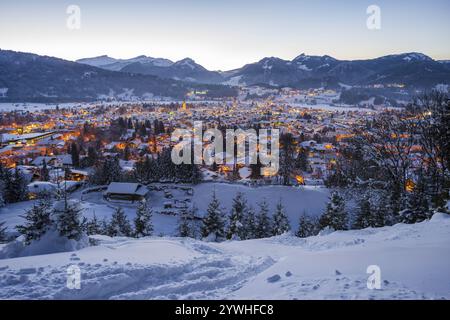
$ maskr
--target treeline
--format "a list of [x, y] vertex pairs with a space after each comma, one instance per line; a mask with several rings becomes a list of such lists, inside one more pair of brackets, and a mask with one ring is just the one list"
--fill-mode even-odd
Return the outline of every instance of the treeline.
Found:
[[[182, 237], [191, 237], [210, 241], [241, 240], [264, 238], [275, 236], [291, 231], [291, 226], [281, 199], [277, 202], [274, 212], [270, 212], [268, 202], [264, 199], [260, 202], [256, 210], [248, 203], [243, 193], [238, 192], [233, 200], [231, 210], [228, 214], [222, 206], [214, 191], [203, 219], [199, 220], [197, 216], [197, 211], [195, 207], [185, 211], [181, 214], [178, 227], [178, 235]], [[317, 235], [322, 232], [327, 232], [356, 229], [362, 229], [370, 227], [382, 227], [391, 219], [384, 210], [375, 210], [368, 201], [364, 202], [359, 206], [354, 214], [350, 214], [344, 198], [337, 192], [333, 192], [324, 212], [318, 217], [312, 216], [304, 212], [299, 216], [298, 227], [294, 234], [298, 237], [303, 238]]]
[[11, 169], [5, 168], [0, 162], [0, 207], [8, 203], [13, 203], [28, 200], [28, 195], [27, 182], [25, 177], [19, 169]]
[[222, 208], [221, 204], [214, 191], [204, 217], [200, 221], [197, 217], [197, 208], [186, 209], [181, 215], [179, 221], [178, 230], [179, 236], [184, 237], [201, 238], [209, 241], [236, 240], [244, 240], [249, 239], [264, 238], [282, 234], [291, 230], [291, 228], [281, 200], [277, 203], [275, 211], [271, 214], [266, 200], [261, 201], [256, 209], [249, 205], [243, 193], [239, 192], [234, 197], [231, 210], [229, 214]]
[[194, 164], [183, 164], [177, 165], [172, 162], [170, 148], [166, 148], [153, 157], [147, 156], [142, 160], [136, 162], [133, 170], [129, 172], [125, 172], [121, 169], [118, 157], [109, 157], [97, 162], [92, 173], [89, 177], [89, 182], [96, 185], [105, 185], [114, 182], [137, 182], [147, 184], [154, 182], [178, 182], [191, 183], [195, 184], [201, 181], [201, 173], [199, 167]]
[[[25, 223], [16, 227], [17, 231], [24, 237], [24, 243], [27, 245], [42, 238], [48, 232], [57, 232], [59, 236], [78, 241], [87, 236], [96, 234], [107, 235], [113, 237], [119, 236], [140, 238], [139, 237], [151, 236], [153, 232], [152, 215], [152, 211], [145, 201], [141, 201], [137, 206], [135, 219], [131, 223], [121, 207], [116, 208], [110, 219], [98, 220], [95, 215], [89, 220], [82, 216], [82, 209], [79, 201], [63, 199], [52, 206], [49, 200], [44, 198], [37, 201], [24, 215]], [[0, 223], [0, 241], [7, 241], [5, 229]]]

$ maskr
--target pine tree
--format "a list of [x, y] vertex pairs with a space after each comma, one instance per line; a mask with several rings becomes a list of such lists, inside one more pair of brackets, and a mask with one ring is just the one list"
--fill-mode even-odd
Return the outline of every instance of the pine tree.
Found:
[[294, 153], [294, 139], [292, 133], [285, 133], [280, 136], [281, 151], [280, 149], [280, 162], [279, 175], [282, 179], [282, 183], [285, 185], [290, 185], [290, 176], [293, 170], [295, 164]]
[[215, 191], [213, 191], [212, 199], [208, 206], [207, 211], [207, 215], [203, 220], [202, 233], [202, 237], [217, 242], [223, 240], [225, 236], [225, 230], [223, 215], [222, 211], [220, 207], [220, 203], [216, 195]]
[[134, 223], [135, 228], [134, 233], [136, 238], [142, 237], [151, 236], [153, 232], [152, 217], [152, 211], [150, 207], [149, 208], [145, 199], [141, 200], [139, 203], [136, 212], [136, 217]]
[[373, 213], [370, 201], [368, 197], [364, 197], [359, 203], [357, 214], [355, 220], [353, 224], [353, 228], [356, 229], [364, 229], [370, 227], [375, 227], [374, 211]]
[[269, 216], [269, 212], [268, 205], [265, 199], [263, 199], [263, 201], [259, 203], [259, 212], [257, 216], [256, 217], [256, 222], [255, 237], [258, 238], [264, 238], [272, 236], [272, 224], [271, 220]]
[[5, 225], [5, 222], [0, 222], [0, 243], [3, 243], [7, 241], [8, 240], [7, 237], [8, 239], [6, 232], [7, 228], [3, 225]]
[[88, 147], [87, 156], [87, 162], [89, 166], [90, 166], [94, 165], [98, 158], [98, 154], [95, 148], [91, 146]]
[[302, 170], [300, 171], [306, 172], [308, 169], [308, 157], [307, 150], [303, 148], [301, 148], [301, 149], [297, 156], [295, 165], [297, 169]]
[[191, 237], [194, 238], [194, 236], [191, 223], [192, 221], [192, 213], [189, 209], [184, 209], [181, 213], [180, 219], [178, 221], [178, 236], [185, 238]]
[[326, 211], [319, 219], [319, 225], [321, 229], [328, 227], [334, 230], [347, 230], [347, 215], [345, 209], [345, 204], [344, 200], [337, 192], [333, 192], [330, 201], [327, 206]]
[[98, 220], [94, 212], [93, 218], [86, 223], [86, 231], [88, 235], [96, 235], [103, 234], [102, 226], [100, 222]]
[[308, 215], [307, 215], [305, 211], [300, 217], [299, 220], [299, 225], [296, 234], [297, 237], [304, 238], [313, 236], [317, 235], [318, 231], [318, 227], [317, 222], [315, 219]]
[[280, 198], [280, 200], [277, 204], [275, 213], [273, 217], [273, 235], [280, 235], [290, 231], [291, 227], [283, 205]]
[[130, 237], [132, 234], [132, 229], [130, 223], [127, 218], [125, 214], [123, 209], [120, 207], [118, 207], [113, 214], [110, 222], [108, 228], [108, 236], [113, 237], [121, 236]]
[[244, 195], [240, 192], [238, 192], [233, 200], [232, 209], [230, 217], [229, 222], [227, 233], [227, 239], [238, 240], [246, 239], [245, 238], [244, 218], [247, 208], [247, 202]]
[[108, 235], [109, 231], [109, 224], [106, 218], [104, 217], [100, 223], [100, 234], [104, 235]]
[[390, 224], [390, 220], [392, 219], [391, 215], [393, 214], [389, 205], [389, 200], [385, 193], [386, 192], [382, 192], [376, 191], [377, 198], [371, 198], [371, 226], [376, 228], [385, 226]]
[[31, 207], [26, 213], [24, 217], [23, 217], [26, 221], [24, 225], [20, 225], [16, 227], [19, 233], [23, 235], [25, 239], [25, 243], [28, 244], [33, 240], [37, 240], [49, 230], [53, 222], [51, 218], [51, 213], [50, 206], [48, 202], [44, 200], [40, 200]]
[[69, 202], [66, 197], [62, 202], [62, 206], [59, 208], [57, 205], [54, 210], [54, 214], [56, 218], [56, 225], [59, 232], [60, 236], [64, 236], [70, 239], [78, 240], [82, 237], [84, 230], [82, 211], [79, 202]]
[[44, 181], [49, 181], [50, 179], [49, 174], [49, 170], [48, 170], [46, 161], [44, 159], [43, 164], [41, 171], [41, 180]]
[[28, 192], [27, 185], [25, 178], [21, 172], [17, 168], [14, 170], [14, 174], [12, 174], [8, 171], [4, 177], [5, 181], [5, 198], [6, 202], [11, 203], [23, 201], [27, 200], [28, 196]]
[[72, 161], [72, 165], [75, 167], [79, 167], [80, 164], [79, 149], [76, 143], [74, 141], [71, 146], [70, 151]]
[[411, 193], [407, 197], [407, 202], [406, 209], [400, 212], [400, 221], [407, 224], [411, 224], [421, 222], [429, 218], [431, 214], [429, 204], [428, 197], [426, 193], [426, 189], [422, 175]]
[[252, 239], [256, 238], [256, 232], [257, 234], [256, 227], [256, 217], [255, 212], [252, 206], [249, 206], [245, 212], [244, 221], [245, 239]]

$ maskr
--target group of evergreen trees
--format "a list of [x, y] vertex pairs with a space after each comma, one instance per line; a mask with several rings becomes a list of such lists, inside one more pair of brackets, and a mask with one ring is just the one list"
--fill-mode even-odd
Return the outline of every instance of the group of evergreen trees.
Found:
[[137, 134], [142, 137], [147, 137], [151, 135], [157, 135], [165, 133], [166, 129], [164, 123], [158, 119], [154, 119], [153, 124], [149, 120], [141, 121], [135, 120], [128, 118], [119, 117], [116, 122], [111, 125], [118, 128], [121, 134], [125, 133], [129, 129], [135, 129], [135, 135]]
[[[288, 232], [291, 228], [281, 200], [277, 203], [274, 214], [270, 216], [267, 202], [264, 200], [258, 204], [259, 208], [257, 213], [248, 205], [244, 195], [238, 192], [233, 200], [230, 216], [225, 215], [219, 200], [214, 191], [201, 227], [201, 237], [210, 241], [235, 240], [241, 240], [270, 237]], [[298, 229], [295, 233], [296, 236], [303, 238], [314, 236], [327, 229], [334, 231], [354, 229], [362, 229], [370, 227], [382, 227], [394, 220], [388, 213], [387, 205], [377, 208], [373, 206], [369, 197], [365, 196], [358, 200], [355, 211], [350, 214], [343, 196], [336, 191], [331, 193], [330, 200], [323, 214], [318, 218], [308, 215], [304, 212], [299, 218]], [[193, 228], [188, 222], [191, 218], [186, 214], [180, 219], [179, 236], [196, 237], [189, 231]], [[426, 205], [422, 203], [423, 210], [420, 211], [425, 220], [427, 216]], [[405, 211], [405, 219], [408, 224], [407, 215], [412, 211]], [[420, 214], [416, 211], [415, 217]], [[420, 198], [413, 200], [419, 202]]]
[[100, 234], [112, 237], [137, 237], [135, 238], [150, 236], [153, 234], [152, 211], [146, 200], [142, 200], [138, 205], [136, 211], [136, 216], [131, 223], [124, 212], [123, 208], [119, 207], [115, 209], [109, 222], [105, 219], [100, 222], [94, 214], [92, 219], [86, 222], [86, 231], [88, 235]]
[[122, 170], [120, 166], [119, 159], [118, 157], [106, 157], [103, 161], [99, 162], [95, 165], [93, 173], [89, 177], [89, 182], [96, 185], [106, 185], [112, 182], [117, 182], [123, 180], [123, 174]]
[[9, 170], [11, 169], [6, 168], [0, 164], [0, 206], [1, 206], [7, 203], [13, 203], [23, 201], [28, 199], [28, 192], [26, 179], [19, 169]]
[[34, 240], [38, 240], [48, 231], [52, 229], [58, 231], [60, 236], [66, 237], [69, 239], [79, 240], [85, 232], [85, 221], [81, 214], [82, 210], [77, 202], [70, 202], [66, 199], [52, 207], [48, 199], [47, 199], [41, 199], [34, 204], [24, 215], [25, 223], [16, 227], [19, 233], [23, 235], [26, 244], [30, 244]]
[[171, 148], [165, 148], [155, 158], [146, 156], [143, 160], [136, 163], [134, 173], [134, 179], [141, 183], [147, 184], [153, 182], [164, 181], [177, 182], [198, 183], [201, 179], [201, 173], [197, 165], [193, 164], [181, 164], [177, 165], [173, 163], [171, 156]]
[[[145, 200], [140, 202], [136, 210], [136, 217], [131, 224], [121, 207], [116, 208], [109, 222], [105, 219], [100, 222], [94, 214], [93, 218], [88, 220], [82, 216], [82, 210], [77, 202], [65, 199], [52, 207], [47, 199], [40, 199], [24, 214], [25, 223], [16, 227], [19, 233], [23, 235], [26, 244], [30, 244], [34, 240], [38, 240], [47, 232], [51, 230], [57, 230], [60, 236], [65, 237], [69, 239], [80, 240], [84, 234], [90, 235], [99, 234], [107, 235], [113, 237], [119, 236], [132, 237], [142, 237], [153, 235], [152, 211]], [[2, 223], [0, 226], [0, 242], [6, 241], [6, 233]]]
[[[219, 200], [214, 191], [201, 227], [201, 237], [210, 241], [221, 241], [226, 239], [233, 240], [242, 240], [269, 237], [282, 234], [290, 230], [290, 225], [281, 200], [277, 204], [276, 209], [272, 217], [269, 211], [268, 203], [264, 200], [258, 204], [259, 208], [257, 214], [252, 207], [248, 205], [244, 194], [238, 192], [234, 198], [230, 215], [227, 216], [222, 208]], [[179, 235], [183, 236], [181, 231]], [[184, 228], [179, 229], [184, 231]]]
[[154, 182], [182, 182], [195, 184], [201, 181], [201, 173], [199, 167], [194, 164], [185, 164], [175, 165], [172, 161], [171, 156], [171, 152], [169, 148], [165, 148], [161, 152], [154, 157], [147, 156], [135, 163], [134, 171], [126, 173], [121, 169], [118, 157], [109, 157], [97, 162], [92, 173], [89, 178], [90, 183], [97, 185], [106, 185], [112, 182], [119, 182], [123, 181], [130, 182], [137, 182], [147, 184]]

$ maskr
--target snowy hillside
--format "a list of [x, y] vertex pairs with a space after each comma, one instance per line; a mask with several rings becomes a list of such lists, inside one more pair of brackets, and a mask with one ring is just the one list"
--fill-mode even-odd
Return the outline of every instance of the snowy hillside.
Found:
[[[287, 235], [267, 239], [210, 243], [187, 239], [153, 237], [140, 239], [97, 237], [99, 245], [72, 252], [0, 260], [0, 299], [188, 299], [431, 299], [450, 298], [450, 252], [448, 246], [450, 242], [450, 217], [439, 213], [430, 221], [412, 225], [399, 224], [391, 227], [340, 232], [303, 239]], [[76, 264], [81, 271], [81, 289], [66, 289], [67, 266]], [[381, 270], [381, 290], [369, 290], [366, 285], [369, 276], [366, 272], [368, 265], [378, 265]]]

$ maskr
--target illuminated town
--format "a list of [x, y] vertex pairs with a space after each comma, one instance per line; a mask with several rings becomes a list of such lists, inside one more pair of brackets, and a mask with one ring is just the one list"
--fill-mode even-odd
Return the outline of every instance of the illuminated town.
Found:
[[[171, 0], [94, 2], [4, 1], [0, 3], [0, 306], [6, 300], [147, 300], [142, 306], [156, 319], [288, 319], [301, 316], [306, 305], [296, 300], [450, 300], [450, 82], [449, 1], [379, 1], [373, 5], [359, 1], [300, 0], [258, 1], [179, 1]], [[130, 309], [113, 302], [94, 310], [107, 311], [128, 316]], [[84, 318], [88, 309], [69, 306], [70, 315]], [[2, 312], [15, 316], [20, 307], [12, 303], [14, 310]], [[401, 314], [414, 309], [415, 303], [403, 309]], [[33, 303], [33, 313], [41, 313]]]

